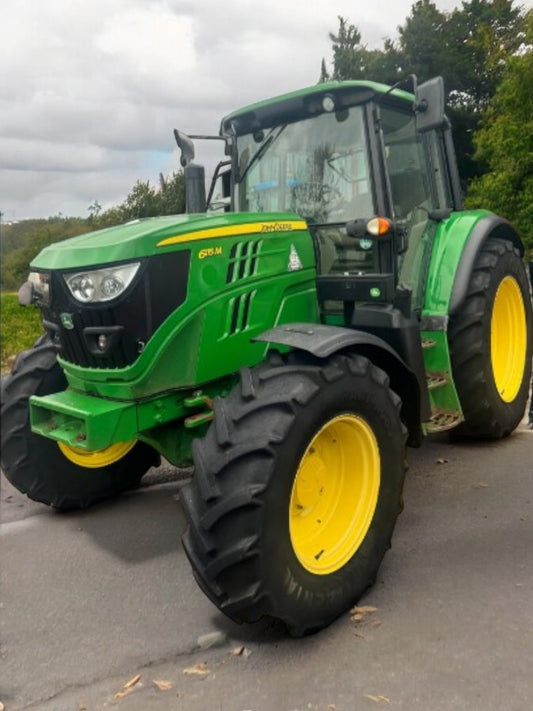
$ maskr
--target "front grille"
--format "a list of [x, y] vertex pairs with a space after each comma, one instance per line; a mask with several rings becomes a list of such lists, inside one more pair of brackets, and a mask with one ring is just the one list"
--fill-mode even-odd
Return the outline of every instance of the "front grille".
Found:
[[[61, 273], [52, 271], [52, 303], [42, 309], [44, 325], [58, 343], [60, 356], [70, 362], [84, 367], [99, 368], [122, 368], [131, 364], [135, 361], [152, 335], [168, 316], [185, 301], [190, 258], [189, 250], [152, 256], [143, 261], [134, 282], [122, 296], [112, 302], [82, 305], [72, 297]], [[100, 328], [103, 334], [109, 335], [109, 346], [103, 353], [93, 346]], [[98, 268], [103, 265], [96, 265], [86, 270]], [[73, 326], [67, 328], [64, 323]]]

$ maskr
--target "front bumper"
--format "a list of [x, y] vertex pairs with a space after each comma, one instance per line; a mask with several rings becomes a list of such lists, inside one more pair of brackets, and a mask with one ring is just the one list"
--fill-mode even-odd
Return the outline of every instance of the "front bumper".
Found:
[[213, 417], [211, 397], [198, 392], [171, 392], [155, 398], [137, 402], [109, 400], [70, 390], [44, 396], [31, 396], [30, 401], [30, 419], [32, 431], [40, 435], [88, 452], [104, 449], [116, 443], [132, 441], [157, 428], [172, 422], [180, 423], [185, 429], [193, 430], [208, 423]]

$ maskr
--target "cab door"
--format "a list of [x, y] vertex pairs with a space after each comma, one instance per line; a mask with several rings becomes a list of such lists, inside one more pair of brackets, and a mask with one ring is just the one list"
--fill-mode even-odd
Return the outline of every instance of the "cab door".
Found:
[[437, 226], [436, 214], [441, 219], [453, 206], [450, 178], [447, 167], [443, 129], [435, 129], [421, 133], [416, 130], [414, 113], [383, 105], [380, 109], [380, 119], [385, 155], [385, 161], [392, 216], [403, 237], [398, 243], [397, 268], [399, 285], [412, 290], [412, 309], [420, 312], [423, 303], [424, 291], [433, 241]]

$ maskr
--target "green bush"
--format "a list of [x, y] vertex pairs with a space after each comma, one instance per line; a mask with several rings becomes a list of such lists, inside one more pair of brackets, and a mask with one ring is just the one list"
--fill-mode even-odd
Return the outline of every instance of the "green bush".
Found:
[[40, 318], [40, 311], [36, 306], [20, 307], [16, 293], [1, 293], [1, 320], [0, 331], [1, 353], [1, 373], [7, 372], [10, 368], [15, 355], [22, 350], [29, 348], [43, 331]]

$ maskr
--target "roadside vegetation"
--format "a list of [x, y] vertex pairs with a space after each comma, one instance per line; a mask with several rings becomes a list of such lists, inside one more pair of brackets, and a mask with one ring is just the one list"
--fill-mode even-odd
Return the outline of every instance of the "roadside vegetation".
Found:
[[137, 181], [124, 201], [120, 204], [104, 211], [96, 199], [88, 208], [89, 216], [85, 218], [57, 216], [41, 219], [25, 220], [14, 223], [2, 224], [1, 244], [2, 248], [2, 260], [0, 272], [0, 284], [2, 291], [18, 290], [20, 285], [27, 279], [29, 263], [46, 245], [91, 231], [111, 227], [133, 219], [163, 215], [183, 213], [185, 204], [183, 173], [179, 171], [167, 177], [160, 175], [159, 186], [154, 186], [148, 181]]
[[2, 292], [0, 296], [1, 300], [1, 370], [2, 374], [9, 370], [17, 353], [30, 347], [42, 332], [39, 310], [35, 307], [21, 307], [18, 302], [18, 297], [16, 293]]

